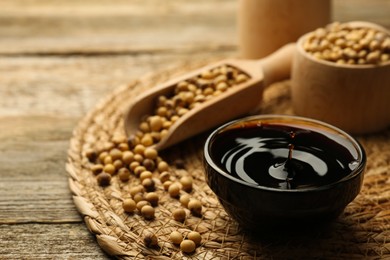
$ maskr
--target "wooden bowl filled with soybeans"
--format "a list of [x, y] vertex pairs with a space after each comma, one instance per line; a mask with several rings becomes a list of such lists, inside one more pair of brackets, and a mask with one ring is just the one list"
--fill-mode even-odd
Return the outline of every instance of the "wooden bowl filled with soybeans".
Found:
[[376, 132], [387, 128], [390, 124], [390, 90], [390, 32], [381, 26], [367, 22], [350, 22], [348, 23], [333, 23], [324, 28], [320, 28], [301, 37], [297, 43], [297, 50], [293, 59], [292, 74], [292, 92], [293, 108], [296, 114], [321, 120], [337, 126], [350, 133], [357, 134]]

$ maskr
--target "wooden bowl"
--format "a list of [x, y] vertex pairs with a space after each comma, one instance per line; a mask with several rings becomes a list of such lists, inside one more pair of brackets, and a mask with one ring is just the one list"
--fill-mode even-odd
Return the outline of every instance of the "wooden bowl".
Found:
[[[342, 65], [328, 61], [318, 60], [304, 50], [302, 46], [309, 34], [305, 34], [297, 41], [297, 50], [293, 59], [292, 73], [291, 77], [292, 81], [292, 100], [294, 112], [298, 115], [314, 118], [334, 125], [352, 134], [361, 134], [375, 132], [382, 130], [390, 126], [390, 62], [380, 65]], [[366, 22], [350, 22], [351, 27], [367, 27], [382, 31], [390, 34], [388, 30], [378, 25]]]

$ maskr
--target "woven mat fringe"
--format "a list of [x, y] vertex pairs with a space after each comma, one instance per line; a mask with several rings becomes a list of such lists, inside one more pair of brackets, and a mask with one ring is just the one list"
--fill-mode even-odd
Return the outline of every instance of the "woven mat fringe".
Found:
[[[201, 200], [205, 209], [202, 218], [189, 216], [184, 224], [172, 220], [170, 213], [180, 203], [165, 197], [160, 198], [160, 203], [156, 211], [156, 220], [146, 221], [137, 215], [127, 215], [122, 208], [122, 198], [128, 197], [128, 188], [131, 184], [124, 184], [118, 181], [112, 183], [109, 187], [103, 188], [97, 185], [96, 178], [89, 170], [89, 162], [83, 155], [87, 148], [98, 148], [99, 144], [109, 141], [115, 133], [123, 132], [122, 112], [137, 94], [168, 79], [198, 67], [203, 64], [186, 64], [173, 69], [156, 72], [124, 86], [119, 87], [103, 100], [83, 118], [75, 129], [70, 142], [66, 169], [69, 174], [69, 187], [73, 194], [74, 203], [82, 216], [90, 232], [95, 235], [98, 243], [105, 252], [120, 259], [270, 259], [308, 259], [319, 258], [323, 259], [390, 258], [390, 130], [374, 135], [357, 137], [367, 151], [368, 161], [363, 189], [357, 198], [349, 204], [344, 213], [326, 229], [322, 229], [308, 235], [297, 234], [287, 239], [282, 237], [270, 240], [264, 238], [260, 239], [244, 233], [234, 221], [225, 212], [210, 189], [205, 183], [201, 161], [201, 144], [206, 135], [195, 137], [197, 141], [185, 142], [163, 153], [162, 157], [169, 162], [179, 158], [185, 161], [187, 170], [194, 178], [193, 196]], [[260, 113], [292, 114], [290, 99], [289, 81], [275, 84], [265, 91]], [[202, 245], [191, 255], [182, 254], [178, 247], [169, 242], [169, 234], [174, 230], [183, 231], [196, 230], [202, 234]], [[148, 248], [143, 245], [141, 237], [146, 230], [153, 230], [159, 238], [159, 247], [154, 249]], [[181, 176], [180, 170], [176, 170], [175, 175]]]

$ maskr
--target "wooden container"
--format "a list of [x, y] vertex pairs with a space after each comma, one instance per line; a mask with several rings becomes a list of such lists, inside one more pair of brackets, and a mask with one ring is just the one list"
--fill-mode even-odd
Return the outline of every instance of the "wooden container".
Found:
[[240, 57], [247, 59], [257, 59], [265, 57], [287, 43], [294, 42], [302, 35], [319, 27], [324, 26], [330, 22], [331, 14], [331, 0], [239, 0], [238, 19], [238, 40]]
[[[294, 112], [299, 115], [313, 118], [324, 121], [337, 126], [346, 131], [355, 134], [360, 134], [376, 132], [384, 129], [390, 125], [390, 62], [380, 65], [342, 65], [331, 62], [315, 59], [312, 55], [303, 50], [303, 43], [308, 35], [306, 34], [299, 39], [297, 43], [297, 49], [293, 61], [291, 81], [292, 87], [292, 99]], [[350, 25], [357, 27], [369, 27], [389, 33], [386, 29], [377, 25], [366, 22], [351, 22]]]

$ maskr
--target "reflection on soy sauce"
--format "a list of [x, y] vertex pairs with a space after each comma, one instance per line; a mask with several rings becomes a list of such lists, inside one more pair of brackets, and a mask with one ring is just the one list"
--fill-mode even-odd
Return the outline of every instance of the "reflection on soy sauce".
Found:
[[335, 135], [330, 138], [328, 134], [320, 131], [313, 131], [290, 125], [274, 124], [264, 124], [258, 125], [254, 124], [241, 128], [233, 128], [221, 133], [213, 142], [214, 147], [212, 156], [220, 162], [220, 167], [225, 168], [231, 175], [251, 184], [281, 189], [300, 189], [321, 186], [335, 182], [347, 175], [357, 167], [355, 154], [342, 144], [341, 138]]

